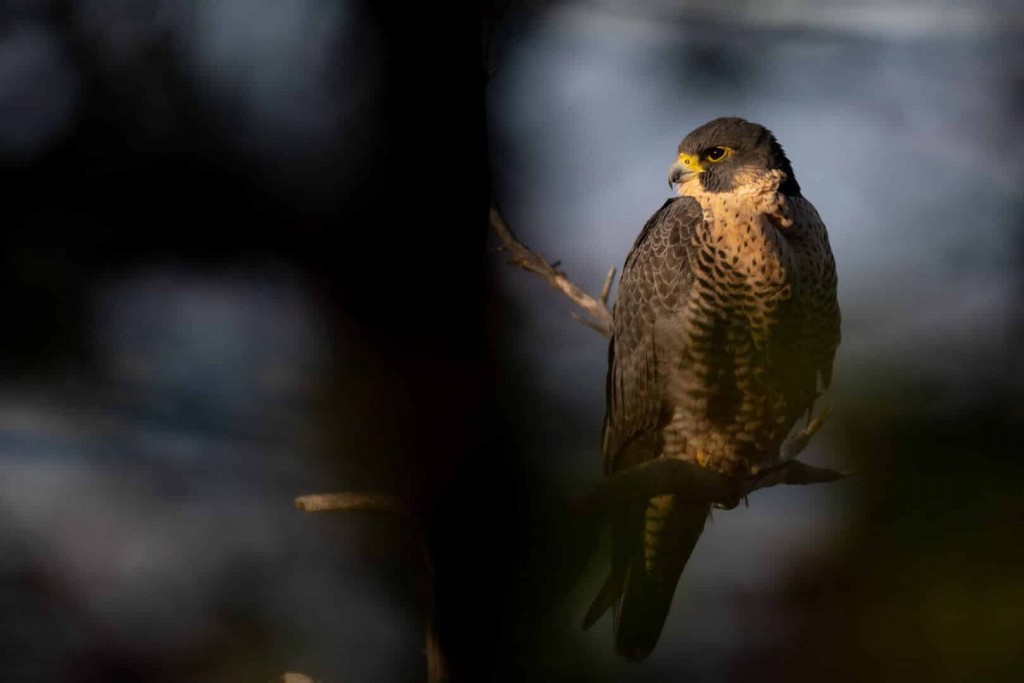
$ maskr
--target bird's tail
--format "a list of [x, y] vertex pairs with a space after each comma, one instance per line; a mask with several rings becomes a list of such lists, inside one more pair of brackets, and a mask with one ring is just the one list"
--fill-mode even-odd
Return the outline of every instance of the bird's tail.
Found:
[[613, 559], [611, 572], [584, 620], [584, 628], [589, 628], [611, 605], [616, 605], [615, 631], [617, 652], [628, 660], [639, 661], [647, 657], [658, 641], [680, 576], [704, 527], [711, 507], [703, 503], [681, 503], [673, 495], [663, 495], [651, 499], [645, 508], [632, 515], [628, 524], [620, 524], [613, 531]]

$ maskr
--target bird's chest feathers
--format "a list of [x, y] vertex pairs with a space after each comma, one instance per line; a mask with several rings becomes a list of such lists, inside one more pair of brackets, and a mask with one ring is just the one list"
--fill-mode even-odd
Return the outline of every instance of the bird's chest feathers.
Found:
[[694, 197], [700, 204], [703, 214], [703, 225], [697, 230], [698, 256], [702, 264], [713, 269], [716, 282], [732, 284], [740, 281], [764, 295], [773, 298], [785, 292], [790, 276], [792, 261], [791, 249], [781, 231], [793, 225], [786, 211], [785, 199], [773, 191], [741, 190], [736, 192], [695, 193]]

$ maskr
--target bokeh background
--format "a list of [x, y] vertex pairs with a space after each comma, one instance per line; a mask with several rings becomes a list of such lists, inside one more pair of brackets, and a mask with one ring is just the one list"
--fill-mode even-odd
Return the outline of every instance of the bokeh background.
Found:
[[[1011, 0], [541, 2], [419, 7], [325, 0], [8, 0], [0, 5], [0, 676], [11, 681], [253, 681], [295, 669], [327, 683], [424, 680], [416, 538], [400, 521], [373, 515], [305, 516], [291, 508], [294, 495], [322, 490], [379, 490], [409, 499], [427, 535], [438, 570], [439, 624], [459, 681], [756, 681], [1017, 681], [1024, 673], [1024, 368], [1018, 350], [1024, 327], [1024, 13]], [[491, 190], [518, 235], [591, 291], [621, 262], [644, 221], [669, 194], [664, 177], [682, 135], [719, 115], [740, 115], [772, 128], [791, 157], [801, 184], [826, 221], [838, 263], [844, 327], [830, 402], [837, 412], [802, 458], [814, 464], [859, 470], [857, 478], [832, 485], [758, 491], [747, 506], [715, 515], [685, 572], [660, 646], [642, 666], [616, 660], [607, 618], [585, 634], [577, 626], [606, 569], [600, 553], [589, 559], [559, 505], [598, 475], [606, 341], [569, 318], [571, 304], [534, 277], [505, 267], [485, 226]], [[489, 81], [482, 78], [481, 35], [489, 35]]]

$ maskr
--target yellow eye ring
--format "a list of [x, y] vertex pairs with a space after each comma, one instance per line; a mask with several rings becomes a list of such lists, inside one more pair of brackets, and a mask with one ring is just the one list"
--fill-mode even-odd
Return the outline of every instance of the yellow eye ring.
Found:
[[725, 146], [717, 146], [708, 150], [704, 155], [707, 160], [712, 163], [718, 163], [727, 158], [733, 150], [729, 147]]

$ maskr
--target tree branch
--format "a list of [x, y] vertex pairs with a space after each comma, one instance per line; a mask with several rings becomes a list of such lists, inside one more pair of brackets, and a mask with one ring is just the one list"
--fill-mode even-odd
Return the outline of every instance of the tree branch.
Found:
[[282, 683], [319, 683], [317, 680], [304, 674], [295, 672], [286, 672], [280, 677], [279, 682]]
[[583, 511], [596, 512], [646, 500], [653, 496], [671, 493], [684, 501], [709, 503], [724, 508], [734, 508], [739, 501], [754, 491], [782, 484], [797, 485], [831, 482], [853, 474], [814, 467], [795, 460], [796, 456], [805, 449], [810, 439], [834, 411], [830, 406], [808, 423], [804, 429], [782, 444], [778, 463], [742, 478], [732, 478], [688, 461], [668, 458], [658, 459], [608, 475], [576, 501], [577, 508]]
[[426, 603], [425, 645], [424, 651], [427, 667], [428, 683], [447, 683], [449, 676], [446, 660], [436, 632], [435, 571], [430, 551], [416, 518], [402, 501], [395, 497], [383, 494], [355, 492], [315, 494], [300, 496], [295, 499], [296, 508], [309, 512], [360, 511], [380, 512], [399, 515], [409, 523], [415, 533], [422, 561], [423, 592]]
[[392, 496], [377, 494], [348, 492], [344, 493], [312, 494], [296, 497], [295, 502], [295, 508], [308, 512], [353, 511], [367, 511], [393, 513], [399, 514], [405, 517], [411, 517], [408, 511], [400, 501]]
[[575, 284], [563, 273], [539, 254], [531, 250], [516, 237], [494, 203], [490, 210], [490, 224], [503, 244], [501, 249], [509, 253], [509, 264], [536, 274], [561, 292], [586, 312], [589, 317], [573, 314], [574, 318], [608, 338], [612, 337], [613, 327], [612, 314], [607, 305], [607, 301], [615, 272], [613, 267], [606, 279], [599, 298], [592, 297]]
[[606, 476], [576, 501], [576, 510], [585, 513], [604, 513], [608, 510], [643, 501], [658, 495], [672, 494], [685, 501], [710, 503], [725, 508], [735, 507], [744, 497], [757, 490], [782, 484], [791, 485], [802, 485], [835, 481], [851, 474], [810, 466], [796, 460], [787, 461], [740, 479], [734, 479], [691, 462], [673, 458], [659, 458]]

